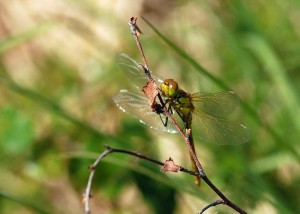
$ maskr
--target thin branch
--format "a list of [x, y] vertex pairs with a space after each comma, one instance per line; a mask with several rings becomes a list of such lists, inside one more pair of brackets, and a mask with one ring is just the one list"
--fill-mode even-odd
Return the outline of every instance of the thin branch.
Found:
[[92, 197], [91, 192], [92, 181], [95, 173], [95, 169], [101, 160], [110, 153], [112, 152], [110, 151], [112, 150], [108, 149], [107, 150], [100, 154], [100, 155], [93, 164], [89, 166], [89, 168], [91, 171], [88, 181], [88, 183], [86, 189], [86, 190], [83, 196], [84, 196], [83, 201], [85, 205], [85, 212], [86, 214], [90, 214], [89, 202], [89, 198], [91, 198]]
[[203, 176], [205, 177], [201, 177], [205, 182], [208, 186], [210, 186], [213, 191], [223, 200], [224, 204], [230, 207], [238, 212], [242, 214], [246, 214], [248, 213], [241, 208], [228, 199], [215, 185], [211, 182], [207, 176]]
[[[92, 196], [91, 192], [91, 188], [93, 180], [95, 174], [95, 170], [98, 165], [103, 158], [112, 153], [121, 153], [137, 157], [138, 158], [151, 162], [157, 165], [163, 166], [161, 171], [168, 172], [176, 172], [180, 171], [194, 176], [198, 176], [198, 173], [196, 173], [181, 166], [176, 165], [171, 158], [164, 163], [149, 157], [136, 152], [120, 149], [112, 148], [106, 145], [105, 146], [106, 150], [100, 154], [93, 164], [89, 166], [90, 174], [85, 192], [83, 195], [83, 202], [85, 205], [85, 212], [86, 214], [90, 214], [91, 212], [89, 202], [89, 200]], [[178, 170], [174, 170], [168, 165], [171, 161], [175, 167], [175, 164]]]
[[198, 214], [202, 214], [208, 209], [213, 206], [218, 206], [216, 205], [224, 204], [224, 201], [220, 200], [216, 200], [218, 201], [213, 202], [202, 209]]
[[148, 67], [147, 61], [144, 55], [143, 49], [141, 44], [138, 38], [139, 38], [139, 37], [142, 33], [142, 32], [139, 27], [138, 27], [136, 23], [137, 19], [137, 17], [131, 17], [130, 20], [130, 22], [128, 23], [130, 27], [131, 32], [134, 37], [140, 52], [143, 60], [144, 65], [147, 70], [149, 70]]

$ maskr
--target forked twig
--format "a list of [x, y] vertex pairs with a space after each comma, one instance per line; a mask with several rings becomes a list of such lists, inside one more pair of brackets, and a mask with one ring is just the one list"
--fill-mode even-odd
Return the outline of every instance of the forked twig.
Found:
[[224, 204], [224, 201], [220, 200], [218, 200], [216, 201], [211, 203], [203, 208], [198, 214], [202, 214], [208, 209], [213, 206], [218, 206], [216, 205]]
[[136, 152], [120, 149], [112, 148], [106, 145], [105, 146], [103, 146], [107, 149], [102, 153], [99, 156], [92, 165], [89, 166], [90, 174], [85, 192], [83, 195], [83, 201], [85, 205], [85, 212], [86, 214], [90, 214], [91, 212], [89, 204], [89, 200], [92, 196], [91, 192], [91, 188], [95, 172], [96, 167], [98, 166], [101, 160], [109, 154], [114, 153], [121, 153], [126, 154], [137, 157], [144, 160], [151, 162], [158, 165], [162, 166], [161, 171], [166, 172], [176, 172], [180, 171], [191, 175], [196, 176], [199, 174], [180, 166], [175, 164], [171, 158], [164, 163]]
[[91, 172], [89, 177], [87, 186], [84, 194], [83, 195], [83, 201], [85, 205], [85, 212], [86, 214], [90, 214], [89, 202], [89, 198], [93, 197], [92, 196], [91, 191], [92, 181], [95, 173], [95, 169], [101, 160], [110, 153], [112, 152], [108, 149], [102, 153], [101, 154], [92, 165], [89, 166], [89, 169]]
[[[144, 65], [141, 66], [144, 68], [145, 75], [147, 75], [148, 80], [146, 85], [141, 89], [148, 98], [149, 104], [154, 112], [166, 115], [169, 120], [171, 121], [178, 131], [179, 133], [186, 143], [190, 153], [196, 164], [199, 173], [194, 172], [177, 165], [170, 159], [163, 163], [148, 157], [135, 152], [119, 149], [114, 149], [106, 146], [106, 151], [101, 154], [97, 159], [89, 168], [91, 171], [87, 187], [85, 193], [84, 197], [85, 207], [85, 211], [87, 214], [90, 213], [89, 204], [89, 199], [91, 196], [91, 186], [95, 171], [96, 167], [103, 158], [109, 154], [114, 152], [123, 153], [137, 157], [154, 163], [163, 166], [162, 171], [171, 171], [175, 172], [182, 171], [194, 176], [197, 176], [205, 182], [222, 200], [218, 200], [208, 205], [201, 210], [199, 214], [203, 213], [212, 206], [216, 206], [220, 204], [226, 205], [230, 207], [238, 212], [242, 214], [246, 214], [246, 212], [238, 206], [232, 202], [210, 181], [206, 175], [202, 166], [197, 156], [192, 147], [189, 136], [191, 132], [190, 128], [185, 130], [186, 133], [183, 132], [166, 107], [163, 100], [158, 87], [152, 77], [150, 71], [148, 67], [146, 58], [143, 51], [139, 38], [141, 31], [136, 24], [137, 18], [132, 16], [129, 23], [130, 29], [135, 39], [143, 60]], [[159, 103], [156, 102], [156, 97], [158, 97]]]

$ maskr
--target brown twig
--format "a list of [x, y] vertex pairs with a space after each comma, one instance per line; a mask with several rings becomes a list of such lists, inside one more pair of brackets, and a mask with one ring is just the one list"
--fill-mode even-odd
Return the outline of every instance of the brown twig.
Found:
[[83, 201], [85, 205], [85, 212], [86, 214], [90, 214], [89, 202], [89, 198], [93, 197], [92, 196], [91, 191], [92, 181], [95, 173], [95, 169], [96, 167], [102, 159], [110, 153], [111, 153], [111, 151], [107, 149], [107, 150], [100, 154], [100, 155], [93, 164], [89, 166], [89, 169], [91, 172], [89, 177], [87, 186], [84, 194], [83, 195]]
[[130, 20], [130, 22], [128, 23], [130, 27], [131, 32], [134, 37], [137, 44], [139, 50], [141, 54], [144, 65], [147, 70], [149, 70], [148, 67], [147, 61], [144, 54], [143, 49], [140, 42], [138, 38], [139, 38], [139, 37], [142, 33], [140, 29], [137, 25], [136, 23], [137, 19], [137, 17], [131, 17]]
[[[189, 136], [191, 134], [191, 130], [189, 129], [186, 130], [186, 133], [183, 133], [183, 132], [168, 110], [165, 106], [162, 98], [160, 93], [156, 91], [159, 101], [160, 99], [160, 105], [163, 106], [162, 110], [163, 112], [173, 124], [176, 128], [186, 143], [190, 153], [192, 156], [194, 161], [195, 161], [199, 174], [198, 176], [204, 180], [211, 188], [212, 190], [216, 192], [223, 201], [223, 205], [224, 204], [232, 208], [238, 212], [242, 214], [246, 214], [246, 212], [238, 206], [236, 205], [232, 202], [210, 181], [206, 175], [202, 166], [197, 156], [192, 147]], [[135, 39], [143, 59], [144, 64], [145, 68], [149, 71], [146, 59], [141, 44], [139, 40], [139, 36], [140, 30], [136, 25], [137, 17], [132, 17], [129, 23], [131, 31]], [[153, 82], [150, 72], [148, 74], [148, 79], [150, 78]], [[149, 96], [145, 91], [143, 87], [143, 91], [148, 98]], [[151, 104], [152, 109], [154, 105], [153, 106], [154, 101]], [[152, 110], [156, 111], [156, 108]], [[147, 85], [144, 87], [147, 87], [148, 83]]]
[[[91, 212], [89, 204], [89, 200], [92, 196], [91, 192], [91, 188], [95, 172], [96, 167], [98, 166], [101, 160], [109, 154], [114, 153], [121, 153], [126, 154], [137, 157], [144, 160], [151, 162], [158, 165], [162, 166], [161, 170], [165, 172], [177, 172], [179, 171], [190, 174], [190, 175], [197, 176], [198, 174], [181, 166], [175, 164], [171, 158], [164, 163], [144, 155], [137, 152], [130, 151], [121, 149], [112, 148], [106, 145], [103, 146], [107, 149], [103, 152], [102, 152], [92, 165], [89, 166], [89, 169], [91, 172], [89, 177], [87, 186], [84, 194], [83, 195], [83, 201], [85, 205], [85, 212], [86, 214], [90, 214]], [[176, 170], [174, 170], [174, 166], [176, 166]]]
[[208, 209], [213, 206], [218, 206], [216, 205], [224, 204], [224, 201], [220, 200], [218, 200], [216, 201], [211, 203], [202, 209], [198, 214], [202, 214]]

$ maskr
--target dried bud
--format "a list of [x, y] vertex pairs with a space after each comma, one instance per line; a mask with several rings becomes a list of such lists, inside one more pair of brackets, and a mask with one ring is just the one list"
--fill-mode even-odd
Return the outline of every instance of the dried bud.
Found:
[[148, 100], [150, 106], [155, 106], [155, 99], [158, 93], [158, 88], [156, 84], [153, 80], [148, 80], [146, 85], [142, 88], [143, 93], [147, 96]]
[[165, 161], [164, 165], [161, 169], [161, 171], [166, 172], [176, 172], [180, 171], [180, 166], [175, 164], [172, 158], [170, 157], [169, 159]]

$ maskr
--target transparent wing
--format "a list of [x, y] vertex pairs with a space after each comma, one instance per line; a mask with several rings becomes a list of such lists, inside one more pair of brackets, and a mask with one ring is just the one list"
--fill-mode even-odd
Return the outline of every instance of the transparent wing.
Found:
[[197, 110], [211, 114], [217, 116], [223, 116], [230, 113], [235, 109], [239, 102], [238, 98], [234, 92], [232, 91], [223, 91], [225, 92], [213, 93], [209, 93], [201, 92], [195, 93], [191, 95], [193, 104]]
[[147, 78], [141, 65], [139, 64], [134, 60], [126, 54], [123, 53], [117, 56], [117, 64], [120, 71], [124, 73], [131, 83], [139, 89], [141, 89], [145, 84], [146, 86]]
[[201, 139], [208, 142], [219, 144], [239, 144], [247, 142], [250, 138], [250, 134], [247, 128], [242, 124], [235, 122], [230, 121], [223, 118], [217, 117], [206, 113], [202, 111], [197, 111], [193, 113], [192, 128], [193, 136]]
[[[118, 67], [122, 73], [126, 74], [125, 75], [132, 84], [139, 89], [142, 89], [144, 85], [146, 85], [147, 80], [147, 76], [145, 75], [144, 70], [140, 64], [136, 62], [136, 61], [126, 54], [124, 53], [117, 55], [117, 63]], [[156, 81], [157, 83], [161, 83], [163, 82], [160, 78], [156, 77], [151, 74], [155, 82]]]
[[[178, 132], [171, 122], [168, 122], [166, 127], [165, 127], [158, 114], [152, 111], [151, 107], [149, 105], [147, 98], [142, 93], [138, 93], [124, 89], [123, 88], [113, 99], [116, 104], [123, 112], [127, 112], [128, 113], [139, 120], [142, 123], [156, 130], [172, 133], [176, 133]], [[162, 119], [165, 120], [166, 118], [165, 116], [161, 114]]]

